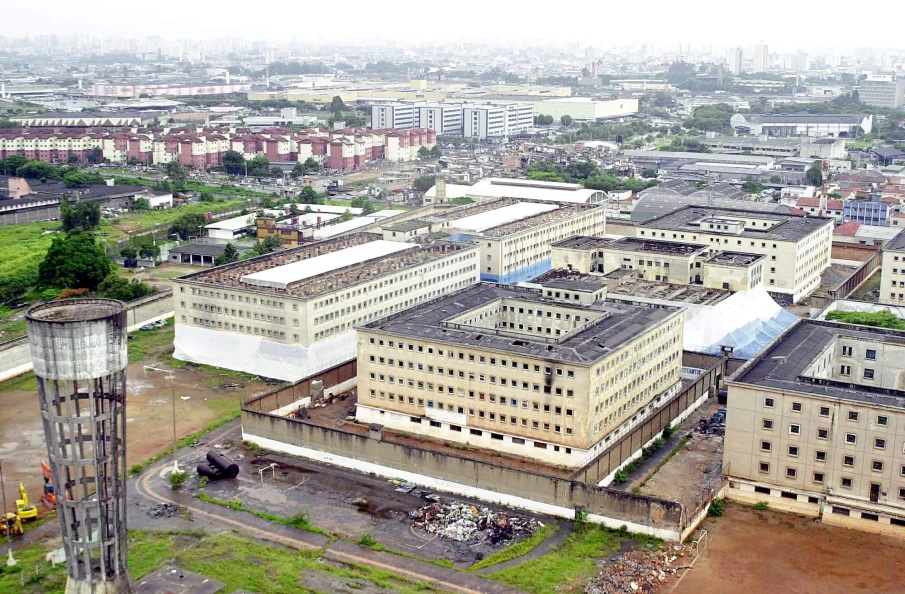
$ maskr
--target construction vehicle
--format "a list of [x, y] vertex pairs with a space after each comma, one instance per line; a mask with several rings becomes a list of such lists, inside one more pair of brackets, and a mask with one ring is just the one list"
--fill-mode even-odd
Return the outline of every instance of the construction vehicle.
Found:
[[27, 492], [23, 484], [20, 481], [19, 488], [21, 499], [16, 500], [17, 512], [18, 517], [23, 521], [26, 521], [30, 519], [36, 519], [38, 516], [37, 508], [29, 504]]
[[56, 508], [57, 503], [51, 472], [49, 467], [45, 461], [41, 459], [41, 464], [44, 477], [44, 488], [41, 500], [51, 510]]
[[11, 512], [5, 513], [5, 521], [0, 521], [0, 536], [5, 536], [9, 535], [14, 536], [23, 535], [24, 533], [21, 520], [17, 514]]

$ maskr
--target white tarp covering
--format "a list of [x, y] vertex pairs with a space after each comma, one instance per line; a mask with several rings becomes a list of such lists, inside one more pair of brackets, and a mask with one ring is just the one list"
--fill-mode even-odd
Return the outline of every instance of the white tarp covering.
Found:
[[174, 343], [174, 357], [179, 360], [220, 367], [284, 381], [296, 381], [316, 372], [355, 358], [357, 350], [357, 332], [352, 330], [306, 348], [297, 344], [277, 343], [258, 336], [251, 336], [177, 324]]
[[714, 354], [719, 354], [721, 346], [733, 347], [733, 356], [744, 359], [751, 358], [764, 347], [798, 319], [795, 315], [785, 310], [772, 299], [765, 288], [759, 287], [750, 291], [737, 293], [710, 308], [705, 309], [684, 325], [684, 350]]
[[558, 209], [558, 205], [539, 203], [525, 203], [521, 202], [497, 209], [487, 211], [474, 215], [453, 220], [450, 225], [453, 229], [465, 231], [480, 232], [509, 223], [531, 217]]
[[258, 286], [285, 289], [289, 284], [328, 272], [410, 249], [419, 249], [417, 245], [391, 241], [378, 240], [314, 257], [250, 274], [241, 277], [241, 282]]
[[362, 217], [339, 223], [331, 224], [315, 230], [314, 235], [314, 239], [323, 239], [331, 237], [370, 225], [374, 224], [375, 220], [365, 217]]

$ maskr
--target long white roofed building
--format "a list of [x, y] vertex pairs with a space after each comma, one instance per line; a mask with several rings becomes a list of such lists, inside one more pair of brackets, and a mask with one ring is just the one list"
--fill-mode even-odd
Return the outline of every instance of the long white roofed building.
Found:
[[479, 279], [478, 246], [441, 241], [414, 243], [384, 241], [381, 234], [363, 233], [330, 239], [190, 274], [173, 280], [176, 329], [175, 358], [290, 381], [356, 358], [356, 327], [475, 284]]

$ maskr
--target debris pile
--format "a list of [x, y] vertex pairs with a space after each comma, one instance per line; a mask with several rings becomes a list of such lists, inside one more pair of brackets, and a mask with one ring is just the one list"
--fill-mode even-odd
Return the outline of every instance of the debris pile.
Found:
[[683, 545], [673, 545], [662, 551], [637, 550], [627, 552], [608, 562], [584, 588], [584, 594], [655, 594], [663, 583], [667, 581], [668, 576], [676, 574], [678, 570], [687, 569], [691, 566], [692, 558], [689, 548]]
[[154, 518], [167, 518], [174, 517], [181, 514], [182, 508], [176, 505], [166, 503], [162, 503], [153, 507], [148, 511], [148, 515]]
[[326, 396], [322, 393], [314, 396], [311, 408], [323, 408], [333, 404], [336, 402], [344, 401], [351, 398], [354, 403], [357, 395], [357, 388], [353, 388], [338, 394]]
[[522, 537], [530, 536], [535, 530], [544, 525], [537, 520], [510, 515], [504, 512], [495, 512], [487, 508], [453, 501], [447, 503], [435, 502], [412, 511], [409, 515], [413, 526], [445, 538], [460, 542], [481, 543], [486, 542], [492, 545]]

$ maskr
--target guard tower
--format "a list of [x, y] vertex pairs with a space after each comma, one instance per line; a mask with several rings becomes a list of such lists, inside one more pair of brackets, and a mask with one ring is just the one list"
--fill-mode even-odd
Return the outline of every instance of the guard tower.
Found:
[[68, 571], [66, 594], [130, 594], [135, 591], [127, 569], [125, 413], [127, 350], [127, 317], [123, 302], [107, 299], [73, 299], [51, 302], [33, 307], [26, 314], [28, 339], [32, 356], [51, 471], [55, 487]]

